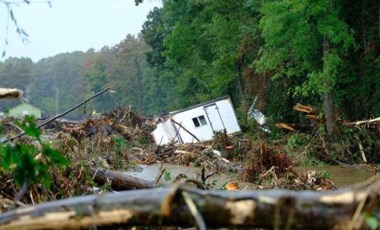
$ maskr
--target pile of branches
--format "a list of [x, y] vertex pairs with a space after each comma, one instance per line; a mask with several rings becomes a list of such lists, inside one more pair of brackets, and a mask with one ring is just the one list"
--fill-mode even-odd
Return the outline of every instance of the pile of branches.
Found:
[[52, 180], [50, 187], [46, 187], [41, 184], [32, 184], [28, 186], [22, 197], [18, 198], [17, 197], [21, 190], [19, 189], [21, 186], [16, 184], [10, 174], [6, 174], [0, 171], [0, 211], [3, 212], [16, 207], [23, 207], [48, 201], [59, 200], [76, 196], [92, 194], [92, 188], [95, 184], [91, 179], [89, 168], [83, 165], [76, 164], [69, 167], [64, 170], [60, 170], [53, 167], [50, 171], [50, 173]]
[[276, 152], [274, 148], [269, 148], [266, 144], [262, 143], [259, 149], [258, 153], [252, 155], [250, 159], [246, 162], [244, 168], [243, 177], [245, 181], [254, 182], [259, 180], [261, 174], [263, 174], [269, 170], [273, 167], [277, 175], [283, 174], [287, 171], [289, 167], [293, 166], [292, 161], [288, 158], [286, 154], [280, 152]]
[[262, 143], [256, 153], [252, 154], [249, 160], [245, 162], [241, 176], [243, 181], [249, 182], [257, 184], [256, 189], [266, 189], [279, 188], [295, 190], [329, 190], [336, 189], [336, 187], [332, 181], [326, 178], [328, 177], [319, 172], [313, 171], [306, 172], [302, 175], [299, 175], [293, 168], [294, 165], [291, 159], [285, 153], [281, 152], [281, 148], [271, 147], [268, 144]]
[[[24, 206], [28, 204], [35, 204], [47, 201], [63, 199], [69, 197], [90, 194], [94, 192], [94, 187], [103, 186], [102, 190], [104, 191], [112, 189], [108, 182], [99, 185], [94, 182], [96, 178], [93, 172], [94, 168], [116, 169], [124, 172], [133, 162], [133, 149], [137, 146], [146, 149], [141, 146], [155, 146], [150, 134], [154, 127], [149, 123], [129, 108], [116, 108], [116, 109], [100, 116], [81, 121], [56, 120], [43, 127], [42, 141], [48, 143], [57, 150], [70, 161], [70, 165], [63, 169], [59, 169], [52, 165], [49, 172], [52, 182], [49, 188], [41, 184], [30, 184], [23, 193], [24, 195], [19, 199], [15, 199], [22, 189], [22, 185], [16, 184], [12, 177], [0, 170], [0, 209], [5, 210], [17, 206]], [[23, 132], [16, 124], [16, 118], [7, 118], [2, 121], [3, 131], [3, 135], [7, 137], [13, 136], [18, 133]], [[13, 141], [16, 142], [34, 144], [33, 140], [27, 136], [23, 136]], [[36, 149], [40, 147], [37, 142]]]
[[51, 140], [59, 151], [70, 158], [75, 162], [85, 162], [89, 163], [93, 166], [102, 167], [109, 169], [126, 170], [128, 166], [136, 161], [138, 155], [143, 155], [146, 151], [150, 151], [155, 146], [153, 138], [150, 134], [154, 127], [148, 120], [140, 116], [135, 112], [129, 108], [121, 108], [119, 107], [114, 110], [103, 114], [99, 117], [95, 117], [79, 122], [59, 121], [59, 132], [55, 133]]

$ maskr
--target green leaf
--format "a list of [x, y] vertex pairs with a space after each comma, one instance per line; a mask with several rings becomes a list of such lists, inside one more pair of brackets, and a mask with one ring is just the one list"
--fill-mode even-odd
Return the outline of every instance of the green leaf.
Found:
[[375, 230], [378, 229], [379, 225], [379, 222], [377, 217], [373, 215], [366, 215], [365, 220], [367, 224], [371, 230]]
[[25, 134], [35, 138], [35, 139], [40, 140], [41, 131], [40, 130], [36, 125], [34, 116], [32, 116], [26, 115], [22, 123], [20, 125], [17, 121], [16, 124], [18, 125], [24, 130]]
[[1, 167], [2, 165], [3, 170], [5, 170], [5, 172], [8, 172], [9, 169], [11, 164], [12, 164], [11, 154], [7, 145], [7, 147], [3, 147], [2, 145], [1, 149], [2, 157]]
[[50, 159], [51, 163], [55, 165], [60, 166], [68, 165], [69, 163], [68, 159], [61, 155], [58, 151], [53, 149], [48, 145], [45, 145], [44, 143], [42, 154]]

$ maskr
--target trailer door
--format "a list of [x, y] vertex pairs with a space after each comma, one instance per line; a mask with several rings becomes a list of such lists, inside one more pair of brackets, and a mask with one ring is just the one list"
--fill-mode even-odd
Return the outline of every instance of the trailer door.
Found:
[[221, 115], [218, 108], [216, 104], [212, 104], [210, 105], [204, 106], [204, 109], [206, 113], [207, 117], [213, 131], [216, 132], [224, 130], [225, 128]]

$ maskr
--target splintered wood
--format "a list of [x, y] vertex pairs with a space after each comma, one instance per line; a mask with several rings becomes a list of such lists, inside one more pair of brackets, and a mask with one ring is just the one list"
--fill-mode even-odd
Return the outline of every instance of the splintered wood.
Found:
[[313, 124], [311, 126], [305, 127], [304, 125], [298, 124], [277, 123], [275, 125], [277, 128], [282, 129], [289, 131], [295, 131], [299, 130], [312, 129], [315, 125], [319, 123], [322, 124], [324, 123], [324, 119], [320, 117], [319, 113], [313, 107], [309, 106], [307, 106], [297, 103], [293, 108], [294, 110], [299, 112], [306, 113], [306, 118], [310, 120]]

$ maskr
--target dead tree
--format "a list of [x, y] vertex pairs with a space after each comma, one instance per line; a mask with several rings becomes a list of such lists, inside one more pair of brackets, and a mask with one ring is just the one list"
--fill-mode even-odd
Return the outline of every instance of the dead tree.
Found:
[[360, 229], [367, 228], [366, 217], [374, 214], [378, 216], [380, 205], [380, 180], [368, 185], [363, 185], [327, 192], [276, 190], [242, 191], [235, 192], [227, 191], [207, 191], [181, 186], [173, 188], [159, 188], [129, 191], [99, 195], [92, 195], [51, 202], [25, 208], [16, 209], [0, 215], [0, 229], [79, 229], [97, 227], [137, 226], [196, 226], [202, 229], [209, 227], [251, 227], [281, 229]]

